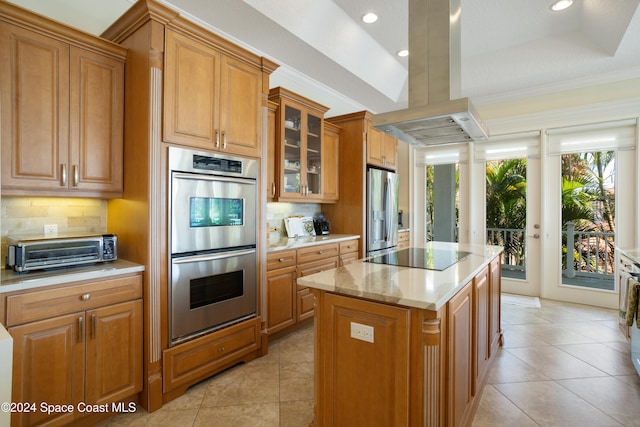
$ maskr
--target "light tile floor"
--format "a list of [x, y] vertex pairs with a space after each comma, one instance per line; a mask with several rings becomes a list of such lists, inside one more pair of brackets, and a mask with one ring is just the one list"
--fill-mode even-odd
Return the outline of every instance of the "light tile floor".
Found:
[[[640, 426], [640, 378], [630, 362], [630, 346], [618, 330], [616, 311], [541, 299], [541, 309], [510, 304], [502, 304], [502, 323], [504, 331], [504, 347], [500, 350], [491, 372], [473, 423], [473, 427], [526, 426]], [[134, 414], [121, 414], [103, 423], [99, 427], [148, 425], [159, 426], [229, 426], [238, 427], [275, 426], [306, 427], [313, 415], [313, 327], [307, 327], [272, 343], [267, 356], [230, 369], [190, 388], [185, 395], [170, 402], [154, 413], [149, 414], [142, 410]]]

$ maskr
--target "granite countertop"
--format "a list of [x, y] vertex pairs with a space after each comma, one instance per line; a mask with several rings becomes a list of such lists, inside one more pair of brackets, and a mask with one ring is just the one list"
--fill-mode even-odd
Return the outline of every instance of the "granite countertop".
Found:
[[319, 289], [349, 296], [360, 297], [382, 302], [431, 310], [437, 310], [445, 304], [491, 261], [503, 251], [503, 247], [482, 245], [460, 244], [444, 242], [431, 242], [422, 246], [427, 249], [443, 250], [452, 249], [470, 252], [465, 258], [442, 271], [370, 263], [363, 260], [355, 261], [345, 266], [302, 277], [297, 279], [298, 285]]
[[32, 271], [24, 273], [17, 273], [12, 270], [2, 269], [0, 279], [0, 293], [37, 288], [86, 280], [103, 279], [114, 276], [139, 272], [144, 271], [144, 266], [139, 264], [120, 259], [112, 262], [99, 263], [87, 266], [66, 268], [53, 269], [45, 271]]
[[640, 265], [640, 248], [620, 248], [616, 247], [616, 248], [619, 252], [627, 257], [633, 262]]
[[330, 235], [293, 238], [283, 237], [276, 239], [269, 239], [267, 242], [267, 252], [289, 249], [293, 249], [327, 243], [331, 243], [356, 239], [360, 237], [359, 235], [341, 234], [328, 234]]

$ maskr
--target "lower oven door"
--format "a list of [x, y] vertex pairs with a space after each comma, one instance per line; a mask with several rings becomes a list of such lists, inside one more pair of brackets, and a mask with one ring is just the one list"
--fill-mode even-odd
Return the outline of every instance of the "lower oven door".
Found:
[[173, 258], [171, 263], [170, 312], [170, 331], [171, 345], [195, 336], [256, 315], [257, 299], [257, 257], [255, 248], [244, 249]]

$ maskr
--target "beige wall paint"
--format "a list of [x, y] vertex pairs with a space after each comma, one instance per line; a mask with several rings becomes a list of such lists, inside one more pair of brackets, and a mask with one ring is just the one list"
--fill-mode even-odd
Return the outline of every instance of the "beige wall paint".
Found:
[[524, 116], [556, 110], [568, 110], [578, 108], [583, 108], [587, 105], [607, 104], [614, 102], [622, 102], [626, 100], [640, 99], [640, 78], [636, 78], [612, 83], [605, 83], [577, 89], [565, 90], [547, 94], [522, 97], [517, 99], [485, 103], [476, 106], [481, 117], [486, 121], [516, 116]]

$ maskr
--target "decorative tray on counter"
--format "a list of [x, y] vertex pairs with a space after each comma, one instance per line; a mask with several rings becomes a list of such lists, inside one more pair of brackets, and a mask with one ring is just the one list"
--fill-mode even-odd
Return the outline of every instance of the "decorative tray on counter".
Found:
[[313, 217], [292, 216], [284, 219], [285, 227], [289, 238], [315, 236], [315, 231], [313, 221]]

